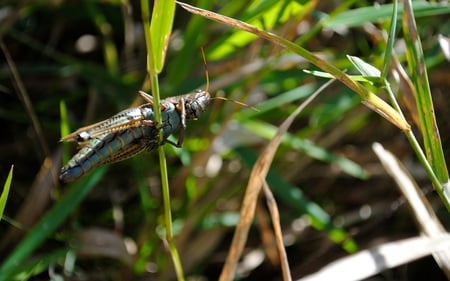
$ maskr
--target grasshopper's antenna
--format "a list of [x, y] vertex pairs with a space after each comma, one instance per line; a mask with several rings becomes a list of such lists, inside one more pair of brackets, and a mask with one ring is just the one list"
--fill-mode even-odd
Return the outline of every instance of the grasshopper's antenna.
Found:
[[245, 103], [223, 97], [213, 97], [210, 99], [216, 99], [220, 100], [229, 101], [241, 106], [249, 108], [257, 112], [261, 111], [260, 110], [256, 108]]
[[[210, 99], [217, 99], [226, 101], [230, 101], [241, 106], [249, 108], [255, 111], [259, 111], [258, 109], [252, 106], [246, 104], [242, 102], [237, 101], [223, 97], [214, 97]], [[203, 58], [205, 70], [206, 82], [206, 87], [205, 91], [208, 92], [209, 90], [209, 75], [206, 60], [204, 50], [202, 46], [201, 48], [202, 58]]]
[[201, 51], [204, 64], [205, 69], [206, 83], [206, 87], [205, 91], [208, 92], [209, 90], [209, 75], [207, 66], [206, 59], [203, 47], [201, 47]]

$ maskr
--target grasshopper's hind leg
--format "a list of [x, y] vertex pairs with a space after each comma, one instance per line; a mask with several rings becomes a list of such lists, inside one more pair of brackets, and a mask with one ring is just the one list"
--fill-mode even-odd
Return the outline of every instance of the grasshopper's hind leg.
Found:
[[139, 91], [140, 96], [146, 101], [152, 105], [153, 105], [153, 97], [147, 93], [146, 93], [143, 91]]

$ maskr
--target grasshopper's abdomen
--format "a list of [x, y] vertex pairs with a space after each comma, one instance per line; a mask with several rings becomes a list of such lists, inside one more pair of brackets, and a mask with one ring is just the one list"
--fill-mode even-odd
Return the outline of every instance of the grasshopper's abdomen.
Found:
[[62, 168], [60, 176], [60, 181], [65, 183], [73, 181], [81, 177], [95, 168], [105, 164], [120, 161], [132, 156], [144, 149], [150, 147], [153, 141], [156, 146], [158, 145], [157, 139], [158, 131], [152, 127], [134, 127], [121, 132], [105, 134], [96, 138], [92, 139]]

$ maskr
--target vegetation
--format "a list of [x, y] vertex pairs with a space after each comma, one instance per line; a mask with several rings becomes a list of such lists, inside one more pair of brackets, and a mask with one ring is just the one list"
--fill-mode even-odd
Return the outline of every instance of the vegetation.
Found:
[[[4, 59], [0, 73], [2, 130], [0, 173], [4, 185], [0, 207], [3, 218], [0, 225], [0, 280], [150, 280], [280, 280], [316, 278], [343, 280], [360, 279], [375, 275], [386, 280], [440, 279], [450, 278], [449, 254], [435, 252], [450, 244], [444, 225], [449, 224], [450, 192], [447, 163], [449, 155], [448, 88], [450, 38], [449, 5], [419, 1], [386, 4], [369, 1], [342, 1], [338, 7], [331, 1], [196, 1], [189, 6], [171, 1], [32, 1], [3, 3], [0, 45]], [[197, 120], [188, 123], [182, 149], [167, 144], [124, 161], [98, 168], [72, 184], [62, 185], [57, 181], [60, 169], [77, 151], [74, 144], [57, 142], [61, 136], [143, 102], [137, 94], [140, 89], [152, 93], [155, 101], [199, 89], [207, 89], [213, 97], [223, 96], [250, 106], [213, 98], [208, 110]], [[374, 271], [371, 266], [378, 255], [385, 261]], [[320, 269], [341, 257], [335, 268]]]

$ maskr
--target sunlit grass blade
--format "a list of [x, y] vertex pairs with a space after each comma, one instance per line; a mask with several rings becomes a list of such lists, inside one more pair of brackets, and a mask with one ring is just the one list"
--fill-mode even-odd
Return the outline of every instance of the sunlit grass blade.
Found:
[[450, 38], [442, 35], [441, 33], [439, 36], [439, 42], [441, 49], [445, 56], [448, 62], [449, 60], [450, 62]]
[[[248, 8], [251, 11], [247, 13], [251, 14], [243, 17], [245, 18], [249, 18], [249, 23], [261, 29], [271, 30], [276, 25], [284, 22], [291, 18], [292, 21], [291, 15], [301, 15], [305, 7], [295, 1], [286, 2], [284, 1], [264, 1], [262, 2], [254, 3], [253, 7]], [[218, 45], [211, 48], [215, 51], [209, 52], [209, 58], [214, 60], [226, 57], [236, 51], [236, 49], [241, 48], [257, 38], [253, 34], [245, 32], [241, 30], [237, 30], [231, 35], [226, 37], [226, 40], [220, 41]]]
[[[392, 17], [393, 4], [386, 4], [384, 5], [374, 6], [348, 10], [325, 22], [325, 27], [330, 28], [336, 28], [341, 26], [345, 26], [348, 28], [362, 25], [363, 23], [372, 22], [377, 22], [381, 20], [387, 20]], [[413, 7], [416, 17], [427, 17], [435, 15], [448, 14], [450, 11], [450, 6], [445, 3], [433, 3], [422, 1], [414, 1]], [[400, 14], [402, 10], [402, 5], [398, 5], [400, 6], [396, 13]]]
[[353, 56], [347, 55], [347, 57], [350, 61], [363, 76], [376, 77], [380, 77], [381, 73], [379, 70], [370, 64], [357, 57]]
[[[396, 158], [394, 154], [387, 150], [380, 143], [375, 143], [371, 146], [388, 174], [393, 178], [397, 185], [399, 190], [402, 194], [410, 208], [413, 216], [418, 228], [423, 235], [429, 237], [437, 237], [441, 235], [446, 234], [446, 230], [443, 224], [439, 221], [438, 217], [434, 211], [432, 206], [419, 186], [410, 173], [398, 158]], [[450, 254], [443, 252], [436, 252], [433, 255], [436, 262], [447, 277], [450, 277]]]
[[[371, 76], [355, 75], [349, 75], [354, 81], [363, 82], [367, 82], [371, 83], [375, 82], [379, 82], [380, 80], [378, 76], [376, 77]], [[306, 73], [313, 75], [317, 77], [325, 78], [329, 79], [333, 79], [335, 77], [330, 74], [326, 72], [320, 71], [310, 70], [304, 69], [303, 71]]]
[[332, 74], [335, 78], [343, 83], [357, 93], [362, 99], [362, 103], [383, 117], [403, 131], [407, 131], [410, 130], [410, 126], [406, 120], [395, 110], [387, 103], [383, 100], [346, 74], [335, 66], [296, 44], [273, 33], [267, 32], [247, 23], [228, 17], [179, 2], [178, 3], [185, 9], [191, 12], [205, 17], [215, 21], [220, 22], [256, 35], [273, 43], [281, 46], [297, 54], [324, 71]]
[[[415, 236], [411, 238], [404, 239], [391, 242], [386, 242], [377, 246], [361, 251], [352, 255], [343, 257], [333, 261], [316, 272], [300, 279], [302, 281], [327, 280], [366, 280], [373, 279], [374, 275], [382, 273], [389, 269], [396, 268], [403, 264], [428, 256], [434, 252], [437, 252], [448, 247], [450, 243], [450, 235], [446, 234], [431, 238], [422, 236]], [[379, 262], [381, 260], [384, 262]]]
[[406, 52], [408, 67], [415, 91], [416, 104], [418, 109], [420, 124], [420, 128], [424, 142], [425, 152], [429, 162], [441, 183], [446, 183], [449, 179], [448, 172], [436, 119], [434, 112], [434, 108], [432, 99], [422, 46], [418, 33], [410, 2], [404, 1], [410, 5], [405, 7], [402, 20], [403, 24], [403, 33], [405, 34]]
[[12, 183], [13, 171], [14, 166], [12, 165], [9, 172], [6, 180], [0, 197], [0, 222], [3, 215], [4, 209], [5, 209], [11, 184]]
[[390, 62], [392, 58], [392, 52], [396, 36], [397, 25], [398, 11], [398, 5], [397, 0], [394, 0], [391, 17], [389, 31], [388, 41], [386, 45], [386, 49], [384, 55], [384, 59], [382, 72], [381, 76], [383, 79], [387, 79], [387, 75], [388, 75], [391, 64]]
[[154, 4], [150, 26], [150, 33], [153, 50], [153, 54], [155, 65], [155, 70], [158, 74], [162, 71], [169, 41], [172, 30], [173, 23], [175, 11], [175, 0], [165, 0], [163, 1], [154, 1]]

